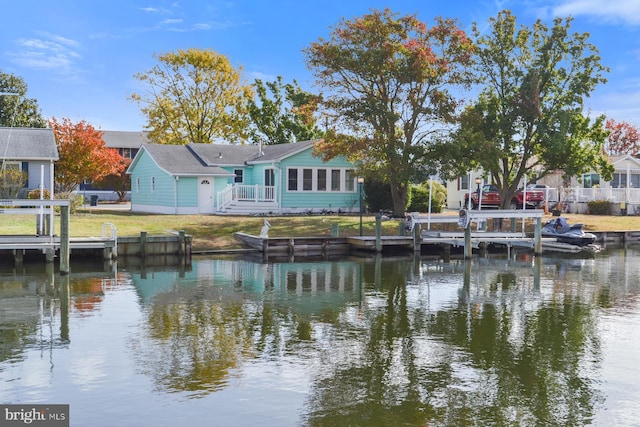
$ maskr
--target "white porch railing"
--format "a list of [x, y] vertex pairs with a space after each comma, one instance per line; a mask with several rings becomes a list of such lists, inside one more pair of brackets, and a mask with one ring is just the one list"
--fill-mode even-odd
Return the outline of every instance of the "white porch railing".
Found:
[[226, 188], [217, 195], [217, 205], [219, 210], [227, 206], [231, 203], [236, 201], [247, 202], [253, 202], [257, 203], [264, 202], [276, 202], [276, 186], [245, 185], [241, 184], [233, 184]]
[[608, 187], [604, 188], [583, 188], [573, 187], [565, 189], [565, 196], [564, 201], [569, 202], [587, 202], [595, 200], [607, 200], [613, 203], [619, 203], [623, 202], [636, 204], [640, 203], [640, 188], [612, 188]]

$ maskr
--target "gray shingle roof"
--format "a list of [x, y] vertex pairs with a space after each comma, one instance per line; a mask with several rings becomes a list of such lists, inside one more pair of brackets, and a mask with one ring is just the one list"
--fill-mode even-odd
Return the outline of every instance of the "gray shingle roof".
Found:
[[186, 146], [178, 145], [150, 144], [144, 144], [142, 147], [153, 159], [159, 167], [173, 175], [222, 175], [226, 176], [233, 175], [219, 167], [205, 166]]
[[[201, 144], [175, 145], [153, 144], [143, 144], [142, 148], [149, 154], [159, 167], [173, 175], [201, 175], [234, 176], [221, 167], [242, 166], [246, 164], [277, 161], [309, 148], [317, 141], [304, 141], [295, 143], [264, 146], [261, 156], [260, 147], [256, 145]], [[129, 169], [130, 172], [134, 165], [132, 164]]]
[[48, 128], [14, 128], [0, 127], [0, 159], [28, 161], [29, 160], [58, 160], [59, 156], [53, 131]]
[[144, 144], [150, 143], [150, 142], [147, 136], [148, 132], [128, 131], [102, 131], [103, 135], [102, 139], [105, 143], [105, 146], [111, 148], [129, 148], [138, 149]]

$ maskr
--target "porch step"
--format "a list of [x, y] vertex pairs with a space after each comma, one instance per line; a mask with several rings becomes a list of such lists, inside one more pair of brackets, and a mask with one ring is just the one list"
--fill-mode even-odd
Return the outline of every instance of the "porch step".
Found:
[[229, 204], [219, 211], [219, 213], [233, 215], [243, 215], [262, 214], [277, 213], [279, 209], [277, 202], [256, 202], [234, 201]]

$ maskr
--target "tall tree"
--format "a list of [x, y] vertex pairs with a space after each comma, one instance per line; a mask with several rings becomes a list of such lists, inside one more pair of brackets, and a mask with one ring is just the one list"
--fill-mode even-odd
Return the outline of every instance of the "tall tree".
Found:
[[292, 83], [284, 84], [280, 75], [275, 81], [266, 83], [259, 79], [255, 79], [254, 87], [257, 99], [248, 99], [248, 111], [251, 123], [249, 131], [250, 137], [253, 142], [262, 142], [269, 145], [316, 139], [324, 134], [316, 125], [317, 120], [315, 116], [320, 100], [320, 96], [302, 90], [295, 79]]
[[627, 155], [627, 154], [635, 156], [640, 153], [640, 132], [636, 127], [624, 121], [618, 122], [613, 119], [608, 119], [605, 124], [605, 128], [609, 131], [609, 135], [607, 136], [605, 148], [607, 153], [611, 155]]
[[0, 72], [0, 126], [7, 127], [19, 127], [42, 128], [47, 127], [47, 123], [41, 114], [36, 100], [31, 98], [26, 98], [27, 89], [27, 85], [22, 78], [11, 74], [7, 74]]
[[241, 81], [241, 69], [234, 69], [227, 57], [208, 49], [191, 49], [153, 55], [158, 64], [146, 72], [136, 74], [135, 78], [147, 86], [148, 91], [143, 94], [132, 94], [131, 99], [137, 102], [147, 118], [146, 128], [149, 132], [148, 136], [153, 142], [170, 144], [203, 143], [211, 143], [220, 138], [233, 142], [244, 141], [247, 126], [246, 99], [252, 96], [250, 87]]
[[450, 90], [457, 85], [468, 83], [467, 66], [471, 60], [472, 44], [454, 20], [438, 18], [434, 26], [429, 28], [414, 15], [399, 16], [386, 8], [352, 20], [343, 20], [333, 29], [330, 40], [320, 39], [305, 50], [307, 65], [314, 73], [319, 85], [328, 89], [324, 105], [332, 119], [331, 127], [321, 148], [326, 158], [341, 154], [361, 162], [363, 174], [380, 178], [390, 184], [395, 215], [403, 215], [407, 201], [409, 184], [416, 170], [429, 160], [424, 154], [432, 136], [453, 119], [457, 103]]
[[117, 150], [106, 147], [102, 137], [102, 132], [98, 131], [85, 121], [74, 123], [69, 119], [64, 118], [60, 121], [54, 117], [49, 120], [49, 124], [54, 133], [59, 154], [59, 159], [56, 164], [54, 176], [57, 192], [68, 193], [74, 190], [85, 180], [96, 181], [110, 174], [116, 173], [121, 166], [121, 157]]
[[438, 146], [434, 154], [442, 160], [445, 172], [453, 176], [463, 174], [474, 168], [480, 168], [489, 175], [500, 190], [502, 208], [506, 208], [525, 176], [538, 179], [559, 169], [569, 176], [578, 175], [592, 168], [600, 171], [606, 179], [610, 179], [612, 171], [603, 150], [606, 135], [603, 116], [591, 119], [584, 114], [584, 101], [598, 84], [606, 82], [603, 75], [608, 69], [602, 65], [596, 47], [588, 43], [588, 34], [570, 34], [571, 19], [555, 18], [551, 29], [539, 19], [531, 28], [523, 26], [517, 28], [516, 19], [509, 11], [503, 11], [489, 21], [490, 25], [483, 33], [474, 24], [473, 31], [477, 46], [476, 76], [484, 85], [476, 102], [464, 111], [459, 127], [449, 142]]

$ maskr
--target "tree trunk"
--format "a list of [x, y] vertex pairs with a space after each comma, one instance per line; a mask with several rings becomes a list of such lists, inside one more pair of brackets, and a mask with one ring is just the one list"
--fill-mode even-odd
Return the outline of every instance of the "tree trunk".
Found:
[[393, 215], [396, 217], [404, 217], [408, 193], [408, 183], [403, 183], [391, 181], [391, 193], [393, 204]]

